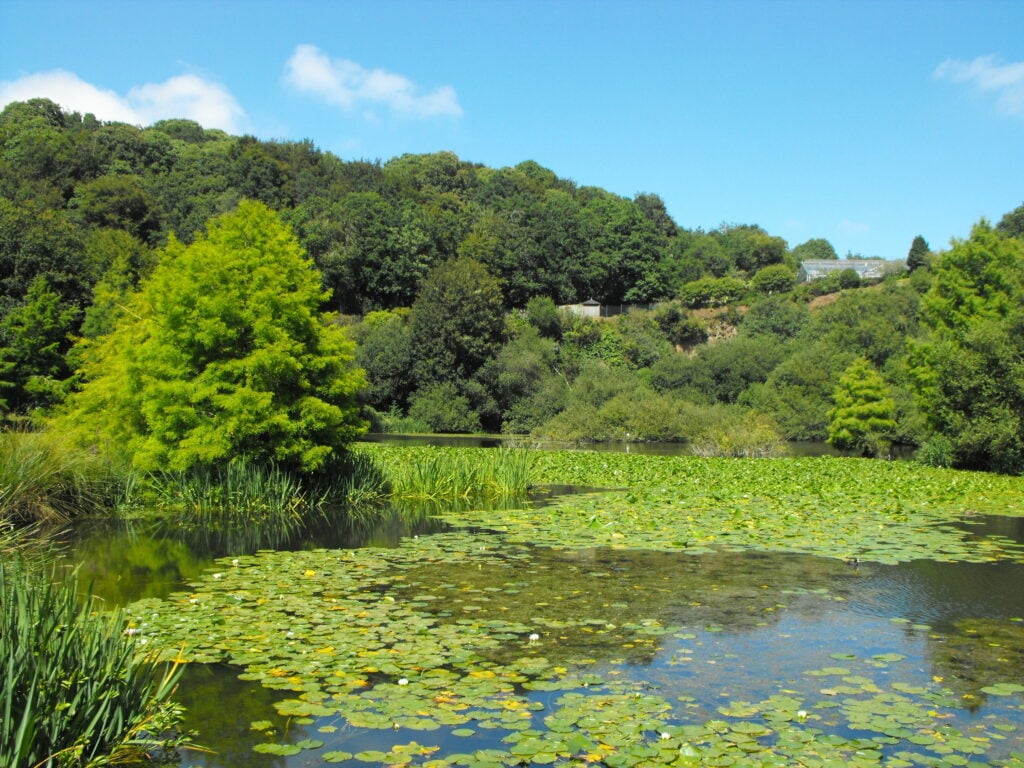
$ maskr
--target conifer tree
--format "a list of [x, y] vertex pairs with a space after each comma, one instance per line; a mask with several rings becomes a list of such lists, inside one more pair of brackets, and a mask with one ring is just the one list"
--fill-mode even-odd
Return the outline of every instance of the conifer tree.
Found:
[[341, 328], [328, 322], [318, 309], [327, 298], [321, 288], [320, 276], [291, 231], [262, 203], [243, 201], [235, 211], [209, 221], [206, 232], [187, 247], [172, 238], [154, 270], [128, 302], [113, 331], [86, 343], [82, 352], [84, 385], [59, 418], [59, 426], [78, 433], [88, 444], [125, 449], [135, 467], [147, 470], [186, 470], [195, 466], [220, 466], [239, 456], [255, 462], [274, 462], [289, 470], [308, 471], [320, 470], [363, 429], [355, 397], [365, 380], [363, 372], [353, 365], [354, 348]]
[[834, 407], [829, 411], [828, 442], [841, 449], [861, 451], [864, 455], [878, 456], [886, 454], [890, 445], [890, 436], [896, 427], [894, 402], [882, 377], [865, 357], [856, 359], [844, 372], [833, 395]]

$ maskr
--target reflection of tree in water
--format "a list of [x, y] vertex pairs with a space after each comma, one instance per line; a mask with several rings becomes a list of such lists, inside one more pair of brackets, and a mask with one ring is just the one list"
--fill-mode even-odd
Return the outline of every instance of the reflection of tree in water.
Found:
[[[270, 725], [265, 732], [269, 735], [290, 730], [292, 738], [299, 738], [294, 732], [300, 727], [288, 722], [287, 718], [277, 714], [273, 703], [286, 699], [288, 695], [251, 682], [238, 680], [238, 668], [217, 664], [189, 664], [180, 682], [174, 700], [186, 708], [185, 728], [195, 730], [195, 745], [214, 751], [213, 764], [220, 766], [250, 766], [254, 768], [268, 768], [286, 765], [282, 758], [253, 752], [254, 732], [251, 725], [262, 720]], [[183, 765], [203, 764], [203, 755], [200, 753], [184, 752]], [[215, 723], [215, 732], [209, 732]]]
[[932, 635], [928, 644], [928, 652], [935, 675], [942, 678], [943, 683], [962, 699], [964, 706], [974, 710], [989, 698], [982, 688], [999, 683], [1024, 681], [1024, 622], [986, 618], [982, 619], [968, 619], [958, 622], [954, 631], [947, 634]]
[[[774, 624], [785, 609], [815, 614], [824, 610], [823, 598], [840, 577], [849, 577], [847, 566], [834, 560], [801, 556], [729, 553], [694, 556], [661, 552], [597, 549], [572, 551], [506, 545], [482, 562], [467, 562], [467, 567], [453, 572], [450, 563], [431, 564], [405, 571], [403, 582], [392, 587], [407, 589], [411, 598], [419, 588], [428, 588], [436, 598], [424, 609], [446, 622], [500, 620], [522, 624], [540, 633], [538, 653], [561, 664], [583, 659], [606, 660], [620, 657], [631, 663], [649, 663], [660, 649], [661, 628], [711, 628], [731, 633], [755, 631]], [[522, 654], [518, 644], [508, 652]], [[813, 599], [803, 599], [803, 593], [813, 593]]]

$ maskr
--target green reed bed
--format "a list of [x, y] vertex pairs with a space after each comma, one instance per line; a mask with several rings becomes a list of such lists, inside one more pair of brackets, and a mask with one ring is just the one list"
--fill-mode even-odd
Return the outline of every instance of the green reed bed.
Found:
[[109, 464], [96, 454], [83, 451], [62, 436], [52, 432], [8, 431], [0, 433], [0, 520], [65, 522], [80, 514], [97, 510], [109, 503], [118, 486], [115, 474]]
[[393, 498], [418, 499], [446, 499], [491, 498], [520, 495], [525, 493], [530, 483], [530, 460], [527, 452], [519, 450], [420, 446], [392, 446], [377, 444], [359, 444], [353, 452], [370, 457], [382, 483], [381, 487], [385, 494]]
[[275, 466], [259, 466], [240, 459], [219, 468], [199, 468], [183, 473], [164, 473], [154, 476], [151, 481], [160, 508], [178, 513], [196, 522], [215, 523], [230, 519], [235, 522], [248, 520], [261, 521], [268, 519], [299, 519], [308, 510], [317, 506], [322, 500], [308, 490], [299, 479]]
[[133, 632], [121, 613], [97, 611], [95, 605], [81, 600], [76, 576], [64, 579], [52, 571], [27, 566], [17, 557], [0, 562], [0, 655], [5, 669], [0, 687], [0, 766], [81, 768], [128, 761], [181, 741], [171, 733], [181, 714], [169, 701], [180, 669], [142, 657]]

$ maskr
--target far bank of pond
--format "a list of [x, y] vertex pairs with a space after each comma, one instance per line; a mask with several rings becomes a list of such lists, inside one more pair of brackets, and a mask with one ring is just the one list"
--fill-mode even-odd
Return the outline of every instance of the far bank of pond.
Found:
[[[69, 556], [85, 561], [108, 600], [128, 602], [141, 640], [193, 660], [180, 692], [200, 742], [217, 752], [183, 754], [181, 766], [438, 765], [596, 764], [601, 765], [1024, 765], [1024, 500], [1020, 479], [925, 470], [914, 465], [829, 458], [790, 460], [709, 460], [539, 452], [535, 461], [538, 478], [629, 490], [568, 496], [499, 509], [457, 504], [426, 517], [406, 508], [383, 513], [378, 526], [321, 525], [267, 550], [258, 542], [129, 528], [94, 532], [76, 542]], [[416, 454], [383, 446], [369, 448], [406, 462]]]

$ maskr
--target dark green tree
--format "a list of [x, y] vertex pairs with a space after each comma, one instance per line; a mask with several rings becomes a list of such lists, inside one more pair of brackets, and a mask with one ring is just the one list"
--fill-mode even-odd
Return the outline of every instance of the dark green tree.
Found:
[[87, 344], [82, 352], [84, 385], [57, 420], [61, 428], [77, 433], [86, 444], [121, 448], [140, 469], [186, 470], [194, 466], [220, 466], [241, 455], [258, 462], [275, 462], [294, 471], [316, 471], [328, 465], [363, 428], [355, 398], [364, 383], [364, 373], [353, 365], [353, 346], [341, 328], [328, 322], [318, 311], [324, 298], [318, 274], [289, 229], [265, 205], [246, 201], [233, 212], [210, 221], [205, 233], [188, 246], [172, 239], [160, 257], [158, 266], [131, 300], [113, 331]]
[[7, 375], [1, 374], [8, 384], [0, 394], [7, 403], [8, 409], [16, 413], [25, 413], [34, 409], [51, 407], [63, 399], [63, 388], [65, 381], [70, 375], [65, 356], [71, 345], [70, 335], [75, 325], [78, 313], [75, 308], [63, 303], [60, 298], [50, 287], [45, 277], [40, 275], [31, 284], [23, 302], [4, 315], [0, 322], [0, 369], [7, 368]]
[[410, 319], [416, 381], [420, 388], [435, 383], [469, 380], [486, 361], [494, 356], [502, 340], [504, 321], [502, 294], [498, 282], [481, 263], [468, 258], [460, 257], [437, 266], [428, 274], [413, 305]]
[[927, 259], [930, 253], [930, 248], [927, 242], [922, 236], [918, 235], [913, 239], [906, 261], [908, 270], [912, 272], [914, 270], [927, 265]]

